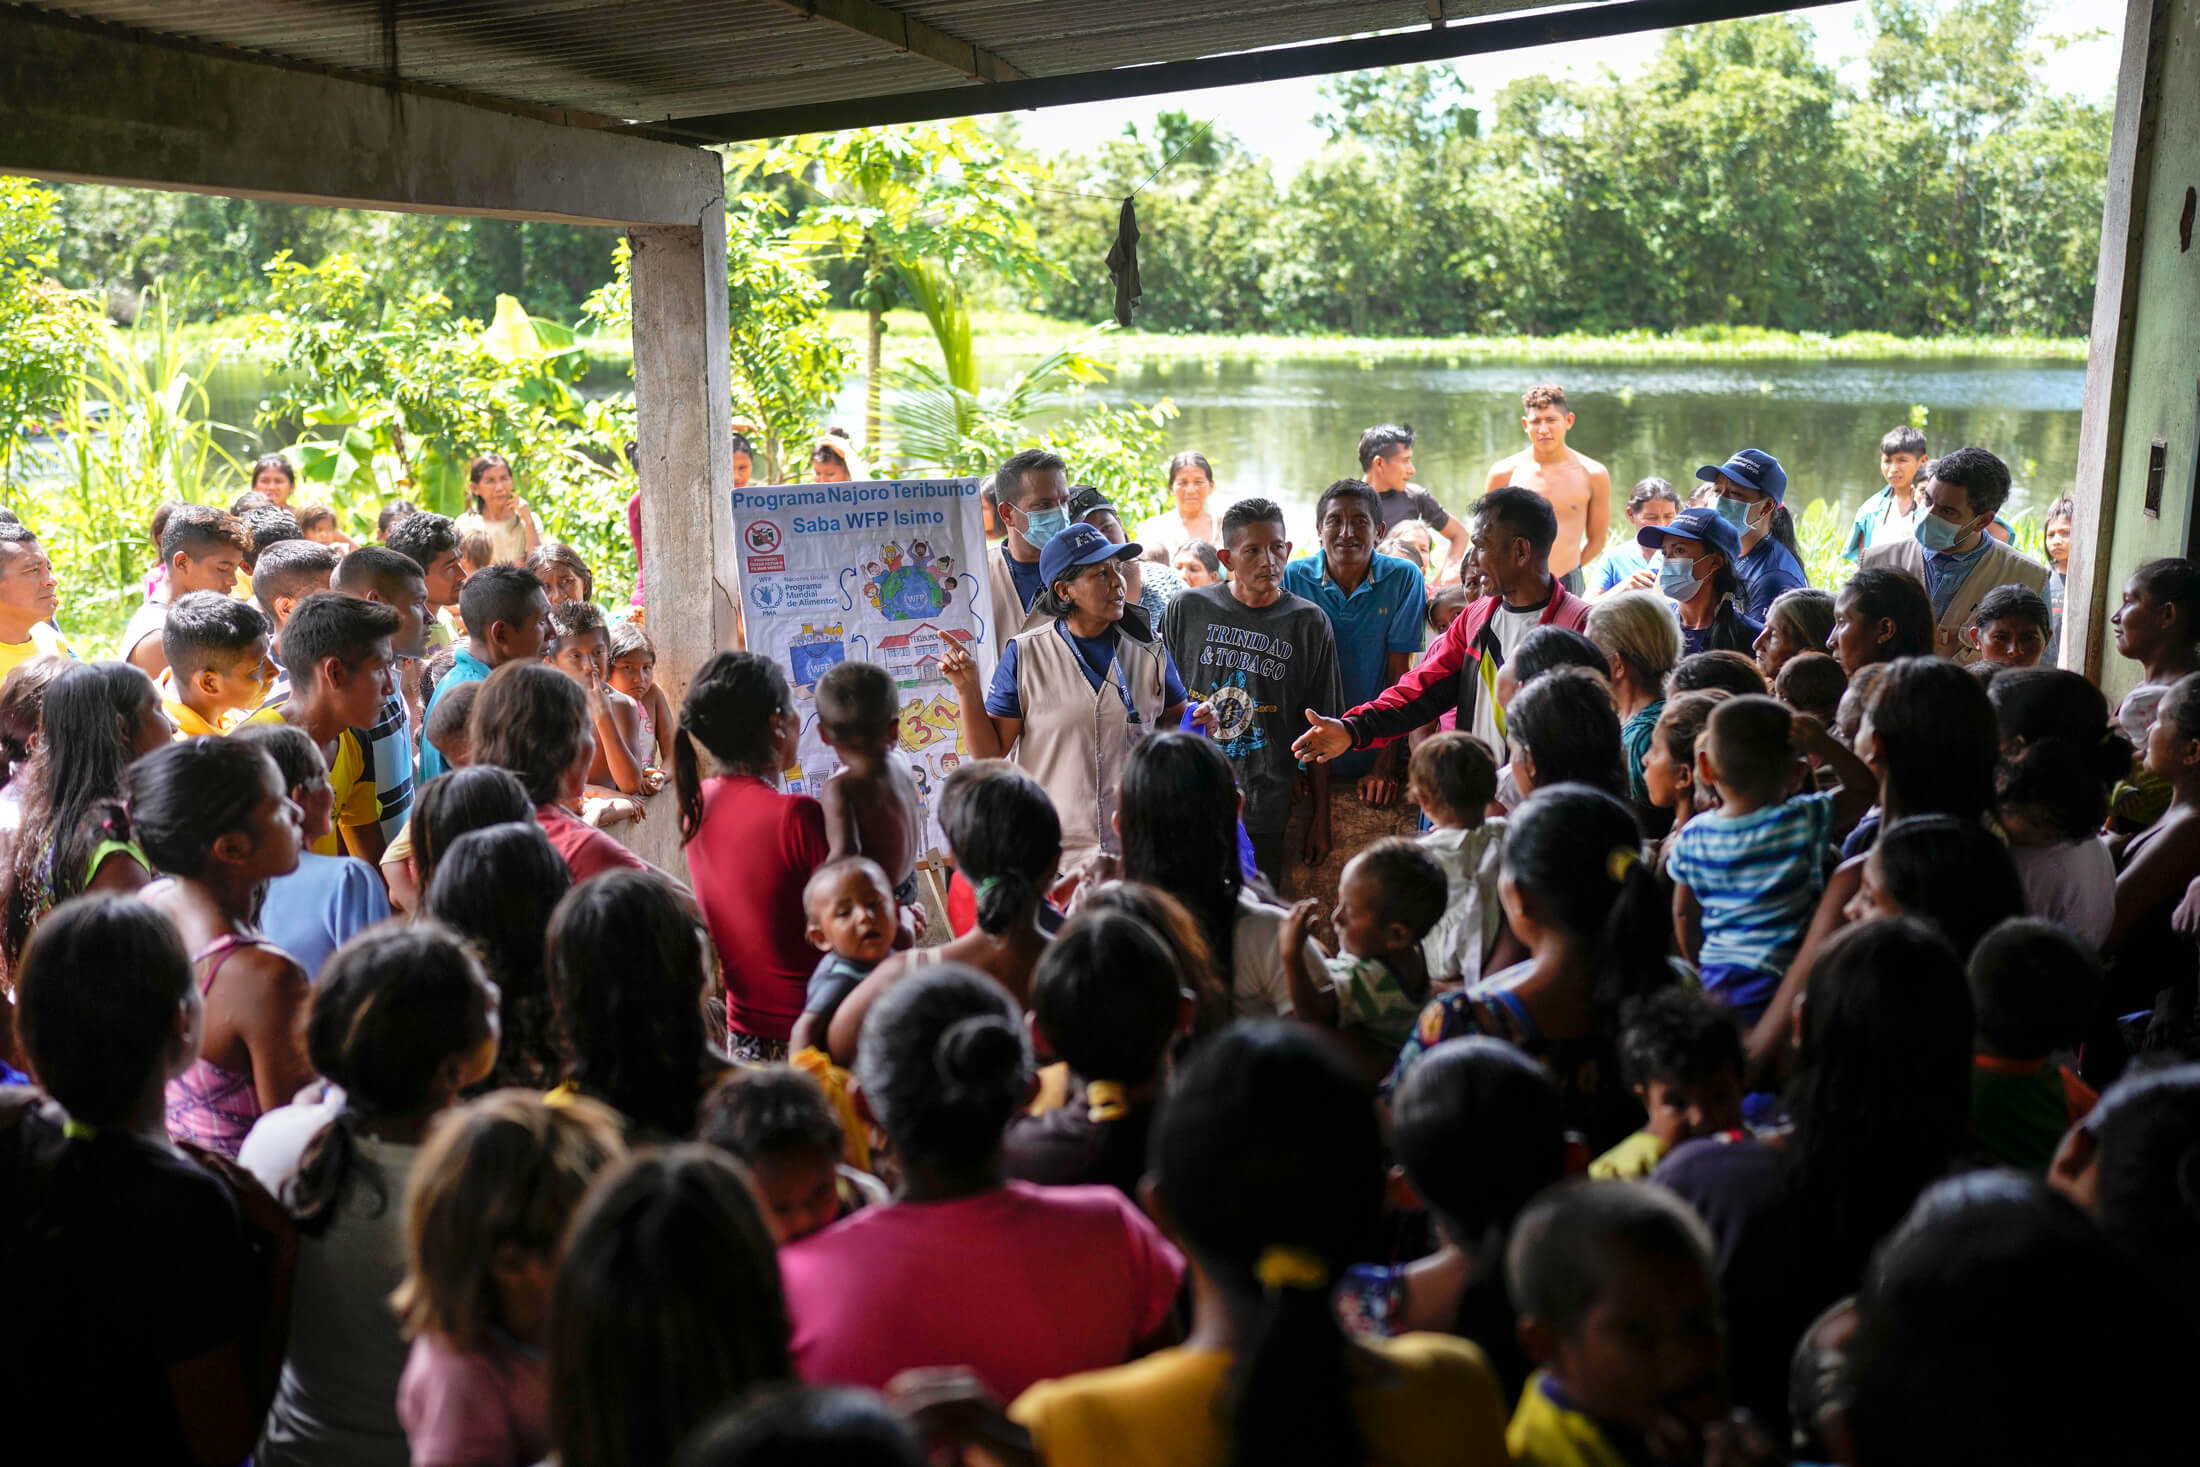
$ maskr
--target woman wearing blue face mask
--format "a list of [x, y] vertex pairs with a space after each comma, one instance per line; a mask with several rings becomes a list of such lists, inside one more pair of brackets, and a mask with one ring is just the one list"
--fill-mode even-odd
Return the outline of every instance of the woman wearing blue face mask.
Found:
[[1784, 592], [1809, 585], [1790, 514], [1784, 505], [1787, 476], [1776, 458], [1760, 450], [1748, 448], [1737, 451], [1725, 464], [1700, 466], [1696, 479], [1713, 485], [1717, 491], [1716, 510], [1738, 538], [1733, 568], [1744, 614], [1761, 623], [1774, 599]]
[[1645, 526], [1637, 534], [1637, 544], [1647, 552], [1664, 554], [1658, 571], [1660, 592], [1677, 604], [1685, 654], [1726, 649], [1749, 655], [1763, 624], [1742, 609], [1736, 568], [1742, 559], [1736, 530], [1724, 516], [1708, 507], [1683, 510], [1667, 527]]

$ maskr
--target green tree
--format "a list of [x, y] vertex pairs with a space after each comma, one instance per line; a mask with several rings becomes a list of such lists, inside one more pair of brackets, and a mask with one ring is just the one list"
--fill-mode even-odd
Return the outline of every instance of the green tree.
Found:
[[25, 178], [0, 178], [0, 481], [11, 480], [16, 452], [25, 438], [41, 430], [68, 400], [76, 370], [92, 346], [96, 319], [87, 301], [54, 279], [62, 230], [52, 191]]

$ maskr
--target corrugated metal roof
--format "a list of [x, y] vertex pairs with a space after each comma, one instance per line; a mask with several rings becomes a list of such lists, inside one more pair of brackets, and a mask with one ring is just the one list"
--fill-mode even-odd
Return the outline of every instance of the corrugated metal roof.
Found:
[[[954, 67], [805, 12], [800, 0], [168, 0], [33, 0], [29, 7], [285, 61], [447, 89], [530, 108], [567, 110], [641, 121], [858, 99], [971, 85]], [[1220, 54], [1430, 24], [1429, 0], [915, 0], [856, 0], [839, 11], [919, 20], [1036, 78]], [[1456, 19], [1534, 7], [1550, 0], [1445, 0], [1446, 14]]]

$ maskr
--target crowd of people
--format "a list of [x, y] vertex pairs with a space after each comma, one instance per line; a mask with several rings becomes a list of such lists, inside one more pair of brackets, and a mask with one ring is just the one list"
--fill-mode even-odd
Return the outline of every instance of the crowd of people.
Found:
[[[345, 541], [271, 457], [233, 506], [163, 505], [146, 596], [113, 661], [77, 661], [36, 527], [0, 518], [0, 1382], [6, 1438], [24, 1460], [417, 1467], [727, 1467], [783, 1463], [1320, 1464], [2166, 1463], [2186, 1455], [2171, 1378], [2200, 1345], [2200, 565], [2160, 559], [2133, 574], [2111, 626], [2138, 684], [2120, 703], [2054, 665], [2069, 507], [2049, 514], [2050, 568], [1996, 535], [2011, 476], [1994, 455], [1891, 431], [1838, 588], [1807, 585], [1778, 457], [1757, 447], [1617, 496], [1606, 468], [1570, 449], [1564, 392], [1541, 385], [1523, 397], [1525, 443], [1456, 514], [1414, 483], [1412, 430], [1379, 424], [1317, 502], [1311, 555], [1273, 501], [1222, 498], [1204, 456], [1167, 464], [1173, 509], [1137, 525], [1043, 449], [1007, 457], [985, 484], [992, 641], [945, 654], [968, 755], [936, 793], [945, 891], [927, 895], [924, 807], [901, 757], [896, 679], [867, 661], [834, 665], [801, 712], [783, 668], [745, 649], [659, 670], [640, 600], [606, 613], [584, 556], [542, 533], [504, 459], [482, 456], [465, 518], [391, 505], [372, 544]], [[616, 837], [663, 792], [685, 870], [656, 870]], [[782, 787], [810, 713], [840, 765], [815, 798]], [[812, 445], [816, 477], [866, 474], [845, 436]]]

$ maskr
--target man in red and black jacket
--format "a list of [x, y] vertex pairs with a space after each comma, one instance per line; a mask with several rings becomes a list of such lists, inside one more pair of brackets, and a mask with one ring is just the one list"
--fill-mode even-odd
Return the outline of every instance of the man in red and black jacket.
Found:
[[1472, 525], [1469, 558], [1494, 593], [1469, 604], [1412, 669], [1375, 698], [1334, 719], [1306, 709], [1309, 729], [1296, 740], [1293, 751], [1302, 761], [1325, 762], [1356, 748], [1378, 747], [1458, 709], [1460, 726], [1480, 736], [1503, 763], [1507, 753], [1494, 693], [1494, 674], [1529, 632], [1539, 625], [1556, 625], [1579, 631], [1584, 627], [1590, 604], [1566, 591], [1549, 572], [1548, 558], [1556, 536], [1556, 517], [1548, 501], [1528, 488], [1504, 487], [1485, 494], [1469, 511]]

